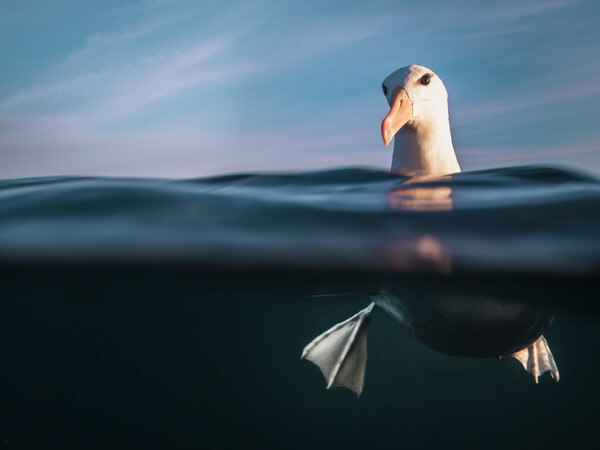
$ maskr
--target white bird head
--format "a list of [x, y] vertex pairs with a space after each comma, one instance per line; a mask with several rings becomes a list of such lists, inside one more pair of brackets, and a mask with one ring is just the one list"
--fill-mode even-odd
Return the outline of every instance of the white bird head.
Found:
[[460, 172], [460, 170], [452, 144], [448, 115], [447, 91], [441, 79], [431, 70], [422, 66], [413, 65], [399, 69], [383, 80], [382, 87], [391, 110], [382, 122], [382, 137], [387, 148], [391, 140], [395, 137], [392, 171], [397, 172], [402, 171], [417, 174], [428, 174], [437, 175]]

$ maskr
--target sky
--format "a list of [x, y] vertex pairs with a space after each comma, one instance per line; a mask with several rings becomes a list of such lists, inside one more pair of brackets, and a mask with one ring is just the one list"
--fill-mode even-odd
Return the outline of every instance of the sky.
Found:
[[351, 166], [390, 168], [392, 147], [384, 148], [379, 127], [389, 108], [381, 91], [381, 80], [400, 67], [416, 63], [431, 68], [443, 79], [448, 91], [453, 141], [463, 170], [532, 164], [561, 165], [600, 176], [600, 3], [596, 0], [468, 1], [306, 1], [75, 0], [0, 0], [0, 178], [77, 175], [187, 178], [234, 172], [299, 171]]

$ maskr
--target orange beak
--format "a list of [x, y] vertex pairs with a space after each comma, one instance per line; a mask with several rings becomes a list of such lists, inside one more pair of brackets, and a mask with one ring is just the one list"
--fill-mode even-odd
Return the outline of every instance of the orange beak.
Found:
[[381, 127], [382, 137], [385, 145], [387, 148], [395, 135], [406, 123], [412, 117], [412, 103], [408, 97], [406, 92], [403, 88], [397, 87], [392, 94], [392, 103], [390, 111], [388, 114], [383, 120]]

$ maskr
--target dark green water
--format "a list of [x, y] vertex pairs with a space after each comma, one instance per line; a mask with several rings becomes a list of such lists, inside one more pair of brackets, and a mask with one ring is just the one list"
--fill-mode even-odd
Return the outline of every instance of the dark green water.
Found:
[[[585, 447], [596, 441], [600, 331], [598, 323], [600, 185], [598, 181], [565, 171], [540, 168], [516, 168], [457, 175], [452, 179], [406, 183], [406, 179], [380, 172], [361, 170], [286, 175], [236, 176], [184, 181], [63, 178], [3, 181], [0, 187], [0, 443], [4, 448], [533, 448]], [[517, 362], [453, 357], [435, 352], [407, 335], [384, 311], [376, 310], [369, 331], [369, 359], [362, 397], [344, 389], [327, 390], [318, 368], [299, 357], [305, 345], [318, 334], [368, 305], [368, 294], [381, 289], [438, 296], [457, 292], [486, 297], [527, 300], [556, 310], [556, 317], [546, 336], [562, 375], [558, 384], [545, 373], [537, 386]]]

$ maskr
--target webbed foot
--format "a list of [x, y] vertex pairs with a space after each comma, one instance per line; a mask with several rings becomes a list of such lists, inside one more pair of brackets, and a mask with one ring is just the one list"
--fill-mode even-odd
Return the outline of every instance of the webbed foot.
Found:
[[342, 386], [350, 389], [358, 395], [362, 393], [367, 357], [367, 328], [374, 303], [347, 320], [336, 325], [320, 335], [304, 348], [302, 358], [307, 359], [317, 365], [325, 377], [327, 384], [327, 388]]
[[533, 376], [537, 385], [538, 377], [544, 373], [549, 371], [552, 378], [557, 382], [559, 381], [559, 373], [552, 354], [544, 336], [540, 336], [537, 341], [525, 348], [517, 352], [510, 354], [500, 356], [499, 361], [501, 362], [511, 357], [517, 359], [522, 365], [525, 370]]

